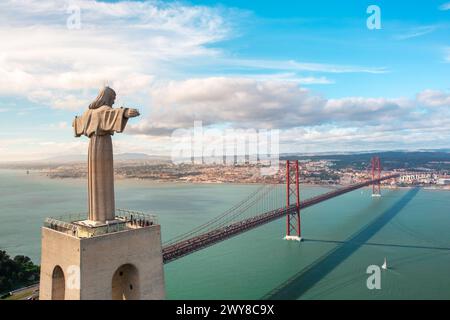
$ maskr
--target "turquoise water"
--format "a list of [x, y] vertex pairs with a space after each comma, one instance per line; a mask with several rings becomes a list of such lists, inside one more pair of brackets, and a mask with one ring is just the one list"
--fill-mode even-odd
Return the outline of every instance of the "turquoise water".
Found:
[[[300, 243], [282, 240], [285, 229], [285, 221], [281, 219], [165, 265], [167, 297], [171, 299], [258, 299], [262, 298], [311, 299], [450, 299], [450, 192], [417, 189], [383, 190], [383, 198], [372, 200], [369, 189], [364, 188], [306, 209], [302, 213], [303, 236], [306, 240]], [[84, 180], [52, 180], [34, 173], [27, 175], [23, 171], [0, 170], [0, 249], [7, 250], [11, 255], [24, 254], [39, 262], [40, 246], [40, 227], [45, 217], [86, 211], [86, 186]], [[116, 197], [117, 207], [157, 213], [162, 227], [163, 241], [205, 222], [242, 199], [258, 186], [252, 185], [158, 184], [148, 182], [127, 180], [116, 182]], [[390, 268], [381, 274], [381, 290], [368, 290], [366, 268], [372, 264], [381, 265], [386, 256]], [[302, 198], [325, 192], [324, 188], [302, 187]]]

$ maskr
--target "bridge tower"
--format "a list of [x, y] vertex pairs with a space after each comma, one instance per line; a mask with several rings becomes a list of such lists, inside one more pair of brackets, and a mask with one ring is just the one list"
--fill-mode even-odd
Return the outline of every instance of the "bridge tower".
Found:
[[379, 179], [381, 178], [381, 164], [380, 159], [378, 156], [374, 156], [371, 160], [371, 164], [372, 180], [378, 179], [378, 181], [372, 184], [372, 197], [380, 197], [381, 195], [381, 183]]
[[288, 214], [286, 218], [286, 235], [284, 239], [288, 240], [292, 240], [301, 241], [301, 228], [300, 215], [299, 174], [299, 165], [298, 160], [291, 161], [287, 159], [286, 164], [286, 206], [289, 207], [295, 204], [295, 210]]

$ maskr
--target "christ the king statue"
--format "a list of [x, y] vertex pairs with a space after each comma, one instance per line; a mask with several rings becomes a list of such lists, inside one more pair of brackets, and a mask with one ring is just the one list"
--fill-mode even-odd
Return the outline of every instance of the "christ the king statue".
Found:
[[104, 223], [115, 219], [114, 174], [113, 161], [113, 149], [111, 136], [116, 132], [120, 133], [124, 130], [129, 118], [140, 116], [138, 109], [126, 108], [112, 108], [116, 97], [115, 91], [108, 87], [104, 87], [100, 92], [97, 98], [89, 105], [89, 109], [80, 117], [76, 116], [73, 122], [74, 131], [76, 138], [84, 135], [90, 138], [88, 154], [88, 186], [89, 220], [95, 223]]

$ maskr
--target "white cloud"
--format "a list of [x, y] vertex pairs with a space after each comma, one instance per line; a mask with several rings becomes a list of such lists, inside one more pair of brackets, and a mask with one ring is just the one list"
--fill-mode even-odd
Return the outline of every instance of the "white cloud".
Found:
[[434, 32], [438, 27], [437, 25], [431, 25], [427, 26], [423, 26], [415, 27], [407, 31], [403, 34], [401, 34], [394, 36], [395, 39], [400, 40], [405, 40], [418, 37]]
[[369, 67], [345, 65], [326, 64], [322, 63], [302, 62], [291, 60], [276, 60], [244, 59], [221, 59], [220, 63], [237, 67], [254, 68], [260, 70], [276, 70], [299, 71], [321, 72], [328, 73], [363, 73], [380, 74], [390, 72], [386, 67]]
[[245, 74], [227, 74], [226, 77], [229, 78], [237, 78], [252, 79], [260, 81], [289, 81], [294, 82], [298, 84], [312, 85], [313, 84], [331, 84], [335, 83], [334, 80], [328, 78], [324, 76], [317, 77], [313, 76], [302, 76], [292, 72], [285, 72], [283, 73], [267, 73]]
[[[0, 56], [0, 95], [24, 96], [33, 101], [59, 109], [77, 110], [83, 107], [96, 94], [96, 90], [107, 82], [124, 96], [145, 92], [154, 82], [180, 76], [180, 66], [193, 65], [194, 61], [206, 67], [210, 64], [233, 68], [240, 68], [287, 72], [307, 71], [312, 72], [341, 73], [355, 72], [384, 73], [387, 69], [291, 61], [230, 59], [212, 44], [235, 36], [234, 26], [236, 21], [241, 21], [250, 14], [241, 10], [185, 4], [180, 2], [146, 1], [121, 1], [116, 3], [82, 0], [65, 1], [57, 0], [5, 0], [0, 2], [0, 37], [3, 41]], [[70, 4], [80, 7], [81, 29], [68, 30], [66, 23], [71, 14], [66, 11]], [[306, 84], [327, 84], [333, 82], [322, 76], [293, 76], [290, 80]]]
[[450, 10], [450, 2], [448, 2], [443, 4], [438, 8], [443, 11]]
[[450, 133], [448, 129], [444, 127], [433, 127], [414, 129], [415, 128], [403, 129], [400, 128], [396, 129], [394, 125], [387, 127], [370, 126], [352, 127], [345, 128], [329, 125], [322, 125], [305, 128], [295, 128], [284, 131], [280, 138], [282, 145], [280, 148], [282, 152], [301, 152], [308, 153], [346, 151], [352, 152], [359, 151], [413, 149], [424, 148], [422, 149], [448, 148], [448, 142], [450, 139]]
[[36, 138], [14, 138], [8, 139], [2, 138], [0, 141], [0, 150], [4, 151], [0, 160], [1, 162], [12, 161], [21, 161], [43, 159], [58, 155], [69, 154], [85, 153], [87, 149], [88, 143], [86, 140], [76, 140], [68, 142], [43, 141]]
[[164, 85], [154, 86], [151, 92], [152, 106], [149, 116], [136, 125], [132, 125], [129, 132], [154, 135], [168, 135], [175, 129], [183, 127], [189, 127], [197, 120], [202, 120], [204, 125], [238, 126], [256, 128], [278, 128], [282, 129], [303, 126], [312, 126], [327, 123], [339, 123], [346, 126], [351, 125], [367, 125], [408, 119], [412, 121], [422, 116], [423, 107], [428, 107], [438, 103], [445, 104], [445, 98], [449, 94], [425, 91], [418, 96], [417, 101], [404, 98], [389, 99], [383, 98], [349, 97], [337, 99], [327, 99], [291, 81], [269, 80], [261, 80], [242, 78], [211, 77], [168, 82]]
[[428, 107], [441, 107], [450, 108], [450, 94], [441, 91], [428, 89], [421, 92], [417, 95], [417, 101]]
[[[147, 89], [152, 82], [155, 74], [160, 74], [172, 63], [177, 60], [216, 55], [217, 51], [206, 46], [226, 38], [230, 30], [222, 15], [221, 10], [199, 6], [189, 6], [178, 3], [166, 3], [157, 1], [108, 3], [88, 0], [64, 2], [53, 0], [32, 1], [28, 0], [7, 0], [0, 3], [0, 37], [2, 41], [2, 50], [0, 54], [0, 95], [21, 95], [38, 102], [49, 104], [53, 107], [73, 109], [80, 107], [82, 102], [95, 93], [86, 92], [86, 88], [99, 88], [107, 82], [123, 95], [131, 94]], [[66, 11], [68, 3], [78, 5], [81, 9], [81, 30], [69, 30], [66, 26], [66, 21], [69, 15]], [[80, 98], [80, 104], [75, 101], [75, 95]]]
[[[260, 129], [273, 128], [282, 130], [282, 144], [293, 150], [300, 148], [304, 151], [334, 150], [365, 150], [370, 147], [387, 148], [397, 148], [421, 145], [425, 147], [441, 147], [450, 140], [450, 131], [446, 128], [450, 127], [450, 93], [436, 90], [424, 90], [412, 98], [391, 98], [347, 97], [336, 99], [328, 99], [291, 81], [259, 80], [244, 78], [211, 77], [207, 78], [173, 81], [155, 88], [151, 91], [152, 109], [148, 117], [135, 124], [131, 124], [126, 132], [160, 139], [171, 135], [176, 128], [191, 128], [196, 120], [207, 126]], [[305, 150], [308, 145], [311, 150]]]
[[245, 126], [270, 128], [275, 127], [282, 127], [307, 124], [316, 121], [315, 116], [317, 108], [323, 108], [324, 102], [322, 98], [310, 95], [308, 90], [300, 87], [295, 82], [287, 81], [258, 81], [253, 79], [241, 78], [210, 77], [212, 78], [191, 79], [183, 81], [174, 81], [153, 88], [151, 92], [152, 104], [151, 112], [148, 120], [144, 120], [138, 125], [132, 126], [131, 132], [139, 133], [168, 134], [173, 130], [180, 127], [191, 126], [195, 120], [202, 120], [204, 125], [219, 124], [229, 124], [238, 123]]
[[359, 123], [366, 125], [373, 123], [378, 123], [388, 121], [392, 121], [397, 119], [410, 111], [410, 103], [405, 99], [368, 98], [362, 97], [345, 97], [347, 98], [333, 99], [328, 99], [324, 109], [324, 114], [328, 114], [330, 119], [335, 122], [348, 123]]
[[[60, 110], [81, 110], [95, 97], [97, 88], [107, 83], [119, 92], [119, 99], [142, 106], [147, 118], [130, 122], [127, 132], [136, 134], [132, 137], [115, 137], [115, 145], [124, 152], [141, 150], [150, 153], [167, 147], [168, 137], [175, 128], [192, 126], [194, 120], [202, 120], [206, 125], [260, 128], [281, 128], [286, 133], [298, 134], [296, 145], [315, 144], [337, 148], [339, 140], [351, 143], [351, 138], [359, 138], [362, 144], [393, 143], [396, 134], [407, 144], [409, 139], [427, 142], [430, 136], [420, 133], [417, 128], [428, 134], [448, 127], [448, 93], [428, 90], [419, 93], [415, 99], [396, 99], [356, 97], [329, 99], [298, 85], [309, 84], [331, 84], [328, 74], [347, 73], [383, 74], [390, 71], [384, 67], [371, 67], [282, 60], [230, 58], [213, 44], [236, 35], [233, 27], [234, 19], [241, 19], [245, 13], [235, 10], [192, 5], [179, 2], [147, 1], [123, 1], [115, 3], [82, 0], [76, 1], [44, 0], [2, 0], [0, 4], [0, 37], [2, 41], [0, 56], [0, 95], [25, 97], [41, 106], [47, 105]], [[219, 69], [243, 70], [242, 74], [224, 76], [188, 79], [180, 66], [215, 66]], [[73, 143], [48, 141], [46, 152], [86, 151], [86, 138]], [[65, 24], [69, 14], [65, 11], [70, 3], [81, 7], [81, 30], [68, 30]], [[17, 155], [21, 148], [34, 150], [38, 140], [28, 142], [17, 141], [0, 147]], [[67, 123], [54, 125], [54, 130], [69, 130]], [[425, 29], [411, 33], [414, 37], [432, 31]], [[447, 61], [450, 61], [450, 52], [447, 47]], [[440, 138], [449, 136], [441, 132]], [[32, 154], [37, 155], [40, 151], [36, 149]], [[286, 141], [292, 138], [285, 134]]]

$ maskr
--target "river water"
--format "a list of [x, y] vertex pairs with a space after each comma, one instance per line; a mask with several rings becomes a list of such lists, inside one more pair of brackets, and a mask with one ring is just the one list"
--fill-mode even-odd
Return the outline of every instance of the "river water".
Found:
[[[165, 265], [167, 299], [259, 299], [263, 298], [286, 299], [450, 299], [450, 192], [418, 189], [384, 190], [381, 198], [372, 198], [369, 189], [361, 189], [327, 201], [302, 211], [303, 236], [305, 240], [301, 243], [283, 240], [285, 229], [284, 219], [273, 222]], [[52, 180], [33, 172], [28, 175], [22, 171], [0, 170], [0, 249], [5, 250], [11, 255], [21, 254], [29, 256], [38, 264], [40, 252], [40, 227], [45, 217], [86, 211], [86, 182], [81, 179]], [[241, 200], [259, 186], [254, 185], [154, 183], [134, 180], [116, 181], [116, 207], [143, 211], [157, 214], [162, 228], [163, 242], [212, 218]], [[381, 271], [381, 289], [368, 290], [367, 285], [367, 266], [381, 265], [385, 257], [388, 263], [388, 270]], [[302, 187], [301, 197], [305, 198], [328, 191], [323, 187]]]

